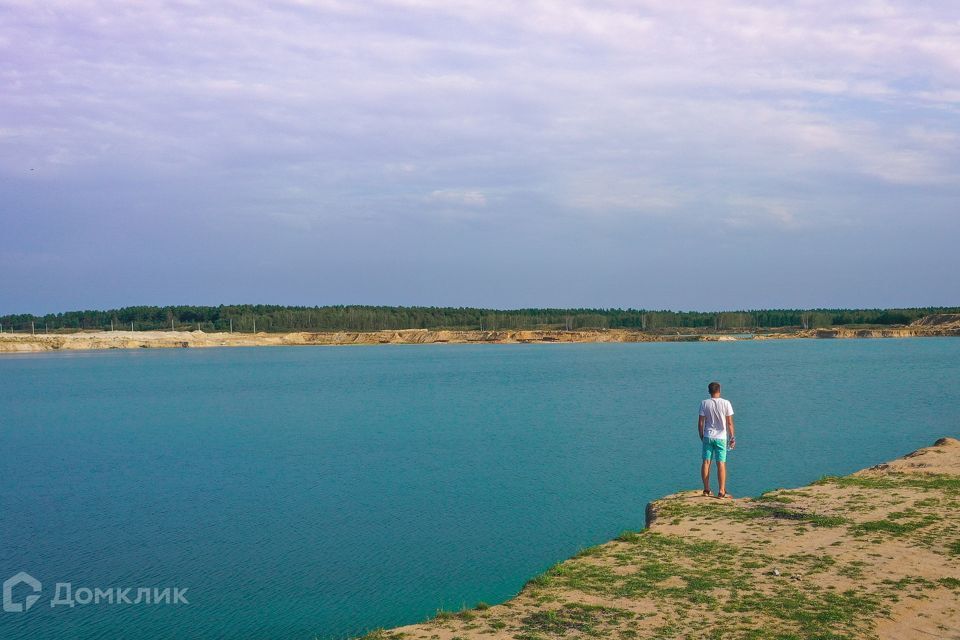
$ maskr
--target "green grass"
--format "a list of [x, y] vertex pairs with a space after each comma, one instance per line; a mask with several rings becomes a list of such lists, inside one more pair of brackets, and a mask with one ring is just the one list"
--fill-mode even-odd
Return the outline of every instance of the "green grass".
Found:
[[951, 577], [946, 577], [938, 579], [938, 583], [948, 588], [956, 590], [960, 590], [960, 579], [955, 578]]
[[855, 630], [868, 624], [876, 613], [882, 609], [880, 597], [852, 590], [840, 593], [784, 584], [776, 589], [773, 594], [756, 594], [749, 598], [741, 598], [731, 603], [731, 608], [740, 613], [758, 613], [796, 626], [802, 638], [845, 638], [857, 636]]
[[907, 487], [941, 491], [949, 495], [960, 495], [960, 476], [945, 474], [890, 473], [882, 476], [825, 476], [812, 484], [817, 485], [833, 485], [841, 487], [856, 487], [879, 490], [890, 490]]
[[757, 500], [768, 502], [787, 504], [795, 502], [795, 500], [787, 495], [773, 495], [777, 492], [782, 490], [778, 489], [770, 492], [766, 492], [758, 496]]
[[526, 583], [525, 587], [546, 587], [550, 586], [552, 582], [551, 580], [550, 571], [546, 572], [546, 573], [538, 575], [533, 578]]
[[[838, 591], [818, 588], [812, 583], [791, 580], [788, 576], [772, 577], [764, 568], [778, 565], [786, 573], [798, 572], [804, 575], [834, 571], [858, 578], [865, 563], [851, 563], [838, 567], [835, 559], [827, 554], [798, 554], [775, 559], [754, 550], [720, 542], [692, 539], [646, 530], [640, 533], [630, 532], [618, 538], [628, 545], [615, 555], [620, 567], [631, 567], [629, 572], [615, 571], [613, 565], [600, 565], [586, 558], [574, 559], [551, 568], [544, 576], [544, 583], [553, 588], [609, 597], [652, 600], [661, 614], [669, 614], [660, 631], [679, 630], [688, 624], [675, 617], [689, 610], [712, 611], [713, 615], [728, 616], [727, 638], [807, 637], [842, 639], [855, 637], [873, 623], [877, 614], [883, 610], [884, 595], [863, 590]], [[589, 631], [598, 629], [587, 611], [562, 608], [550, 612], [538, 611], [524, 619], [524, 632], [555, 637], [574, 632], [590, 635]], [[740, 622], [760, 615], [760, 628]], [[677, 584], [665, 585], [671, 579], [680, 579]], [[766, 588], [761, 588], [759, 580], [766, 580]], [[762, 627], [778, 620], [773, 628]], [[811, 525], [810, 514], [803, 514]]]
[[368, 632], [364, 635], [359, 637], [357, 640], [399, 640], [405, 637], [406, 634], [399, 632], [389, 632], [382, 628], [378, 628]]
[[832, 556], [825, 554], [821, 555], [811, 554], [792, 554], [782, 559], [784, 563], [793, 566], [802, 567], [807, 574], [821, 573], [834, 566], [836, 562]]
[[582, 548], [574, 557], [585, 557], [598, 556], [603, 554], [603, 547], [600, 545], [586, 548]]
[[895, 536], [904, 536], [917, 530], [931, 525], [940, 520], [937, 516], [928, 515], [921, 518], [912, 520], [905, 522], [901, 522], [896, 519], [888, 519], [869, 521], [856, 524], [852, 528], [853, 535], [865, 535], [871, 533], [886, 533]]
[[880, 582], [891, 589], [894, 594], [901, 594], [907, 592], [910, 596], [909, 587], [914, 587], [913, 592], [917, 592], [936, 588], [936, 583], [921, 576], [909, 576], [896, 580], [885, 579]]
[[565, 635], [569, 631], [575, 631], [591, 635], [595, 635], [604, 627], [615, 625], [622, 621], [633, 617], [634, 613], [621, 609], [576, 603], [567, 603], [558, 609], [542, 610], [534, 612], [522, 619], [524, 633], [543, 633], [559, 636]]
[[751, 519], [768, 518], [795, 521], [809, 524], [816, 527], [837, 527], [849, 523], [848, 519], [838, 516], [831, 516], [815, 513], [810, 513], [791, 509], [762, 505], [739, 510], [741, 513], [735, 514], [734, 519]]
[[868, 563], [861, 561], [852, 561], [839, 568], [837, 572], [839, 575], [854, 579], [859, 579], [864, 576], [863, 567], [868, 566]]

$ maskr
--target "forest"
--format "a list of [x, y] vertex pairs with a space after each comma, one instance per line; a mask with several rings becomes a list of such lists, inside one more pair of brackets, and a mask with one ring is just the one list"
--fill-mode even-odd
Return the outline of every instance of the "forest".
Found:
[[931, 313], [960, 313], [960, 307], [938, 307], [891, 309], [774, 309], [707, 312], [633, 309], [539, 308], [505, 310], [461, 307], [411, 307], [348, 305], [316, 306], [247, 305], [209, 306], [135, 306], [104, 310], [77, 310], [44, 315], [12, 314], [0, 316], [0, 330], [7, 332], [65, 332], [83, 330], [189, 330], [254, 332], [325, 331], [365, 331], [415, 329], [499, 330], [512, 329], [576, 330], [585, 329], [630, 329], [658, 332], [674, 331], [679, 329], [729, 332], [816, 328], [830, 326], [868, 326], [906, 324]]

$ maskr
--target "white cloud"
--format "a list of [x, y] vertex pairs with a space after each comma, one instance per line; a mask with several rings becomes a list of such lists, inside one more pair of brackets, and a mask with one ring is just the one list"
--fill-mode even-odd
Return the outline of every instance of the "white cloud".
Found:
[[435, 190], [429, 194], [428, 199], [430, 202], [439, 203], [447, 205], [459, 205], [467, 207], [483, 207], [487, 205], [487, 199], [483, 192], [474, 190], [445, 189], [447, 190]]
[[[960, 23], [937, 3], [729, 2], [720, 3], [639, 1], [486, 3], [475, 0], [384, 0], [370, 3], [296, 2], [176, 5], [56, 1], [12, 4], [0, 32], [0, 103], [9, 135], [0, 135], [0, 171], [18, 175], [24, 157], [90, 172], [115, 163], [143, 171], [202, 171], [229, 184], [260, 185], [262, 207], [270, 210], [289, 181], [310, 188], [297, 204], [307, 209], [316, 198], [344, 203], [343, 210], [397, 216], [416, 193], [437, 206], [484, 207], [492, 191], [504, 207], [519, 193], [555, 194], [557, 204], [591, 215], [607, 210], [697, 216], [695, 203], [777, 191], [782, 181], [867, 179], [883, 185], [951, 187], [960, 171], [955, 114], [960, 94]], [[435, 189], [436, 184], [484, 184], [485, 189]]]
[[580, 172], [572, 175], [565, 189], [560, 193], [561, 201], [566, 206], [599, 214], [624, 214], [657, 215], [671, 211], [681, 203], [682, 199], [677, 189], [656, 184], [641, 176], [617, 174], [606, 171], [595, 170]]
[[726, 224], [736, 227], [749, 227], [770, 224], [792, 227], [798, 224], [795, 216], [796, 204], [777, 199], [757, 197], [737, 196], [728, 198], [727, 203], [730, 207], [730, 213], [723, 219]]

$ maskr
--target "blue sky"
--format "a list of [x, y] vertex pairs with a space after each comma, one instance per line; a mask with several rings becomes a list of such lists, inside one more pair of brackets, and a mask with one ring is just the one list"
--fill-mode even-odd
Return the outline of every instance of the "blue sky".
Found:
[[942, 2], [484, 2], [453, 0], [123, 3], [0, 1], [0, 313], [157, 304], [223, 303], [464, 305], [493, 307], [580, 306], [705, 309], [959, 305], [955, 258], [960, 222], [960, 7]]

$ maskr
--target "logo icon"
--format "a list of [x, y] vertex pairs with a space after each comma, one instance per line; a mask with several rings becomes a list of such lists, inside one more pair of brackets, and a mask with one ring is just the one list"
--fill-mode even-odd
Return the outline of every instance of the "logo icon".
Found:
[[13, 589], [21, 584], [26, 584], [31, 588], [34, 594], [40, 593], [42, 588], [40, 581], [25, 572], [22, 571], [3, 582], [3, 589], [2, 596], [4, 612], [24, 612], [28, 610], [40, 599], [40, 595], [28, 595], [22, 603], [13, 601]]

